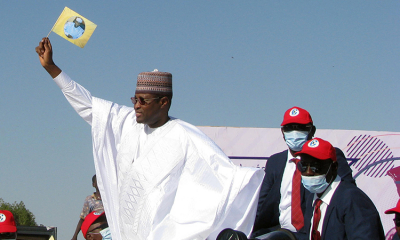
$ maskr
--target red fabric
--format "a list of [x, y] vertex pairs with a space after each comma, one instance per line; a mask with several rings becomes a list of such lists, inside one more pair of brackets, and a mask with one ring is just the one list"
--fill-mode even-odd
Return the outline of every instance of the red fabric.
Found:
[[0, 233], [12, 232], [16, 232], [17, 231], [16, 224], [13, 214], [10, 211], [6, 210], [0, 210]]
[[283, 122], [281, 123], [281, 127], [282, 126], [292, 123], [303, 124], [313, 123], [312, 119], [308, 111], [302, 108], [296, 106], [289, 109], [285, 112]]
[[320, 240], [321, 238], [320, 232], [318, 231], [318, 227], [321, 216], [320, 206], [322, 202], [321, 199], [317, 199], [315, 203], [315, 207], [313, 220], [312, 231], [311, 240]]
[[292, 224], [297, 230], [301, 229], [304, 225], [304, 220], [303, 213], [301, 207], [301, 198], [300, 194], [301, 178], [301, 174], [299, 170], [297, 168], [297, 164], [300, 159], [294, 158], [290, 161], [292, 161], [296, 164], [296, 168], [292, 181], [292, 197], [291, 216], [291, 220]]

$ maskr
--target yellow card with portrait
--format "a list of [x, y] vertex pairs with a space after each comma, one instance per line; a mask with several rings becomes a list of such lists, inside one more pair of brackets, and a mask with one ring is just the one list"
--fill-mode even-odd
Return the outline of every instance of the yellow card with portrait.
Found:
[[97, 25], [92, 22], [86, 18], [72, 10], [67, 7], [65, 7], [52, 29], [52, 31], [74, 44], [82, 48], [84, 47], [93, 33]]

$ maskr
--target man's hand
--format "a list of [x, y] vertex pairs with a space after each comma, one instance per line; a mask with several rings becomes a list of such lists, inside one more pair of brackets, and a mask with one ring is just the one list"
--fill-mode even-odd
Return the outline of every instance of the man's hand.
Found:
[[53, 56], [52, 46], [49, 39], [47, 37], [45, 38], [41, 38], [43, 39], [39, 42], [39, 46], [36, 47], [35, 50], [38, 54], [39, 58], [41, 64], [52, 77], [53, 78], [57, 77], [61, 72], [61, 69], [56, 66], [53, 60], [52, 54]]
[[42, 39], [39, 43], [39, 47], [38, 45], [35, 49], [39, 56], [39, 58], [41, 65], [45, 68], [50, 65], [55, 65], [52, 58], [52, 47], [49, 39], [47, 38], [42, 38]]

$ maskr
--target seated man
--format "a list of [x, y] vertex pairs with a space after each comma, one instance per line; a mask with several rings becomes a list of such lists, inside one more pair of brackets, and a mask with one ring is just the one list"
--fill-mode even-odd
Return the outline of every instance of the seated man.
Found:
[[[300, 150], [305, 142], [313, 138], [316, 131], [316, 128], [308, 111], [299, 107], [292, 107], [285, 112], [281, 126], [282, 135], [288, 149], [279, 153], [274, 154], [268, 160], [265, 167], [265, 174], [260, 193], [256, 217], [252, 235], [254, 237], [270, 232], [278, 228], [284, 228], [294, 232], [299, 231], [304, 225], [303, 215], [305, 208], [306, 199], [310, 193], [304, 189], [301, 183], [301, 174], [296, 169], [296, 162], [301, 158], [294, 154]], [[338, 168], [338, 174], [344, 180], [354, 182], [352, 176], [352, 172], [343, 153], [340, 149], [335, 148], [337, 156]]]
[[85, 219], [82, 224], [81, 229], [83, 235], [85, 239], [94, 240], [112, 240], [111, 235], [105, 214], [105, 212], [97, 213], [99, 212], [92, 212], [86, 216]]
[[301, 231], [297, 233], [299, 239], [309, 239], [314, 240], [327, 239], [331, 240], [358, 239], [385, 239], [384, 232], [379, 214], [373, 203], [367, 195], [353, 183], [347, 181], [343, 181], [338, 174], [338, 165], [335, 150], [332, 145], [328, 142], [319, 138], [315, 138], [306, 142], [303, 146], [302, 150], [295, 154], [301, 156], [301, 160], [298, 162], [297, 167], [301, 173], [302, 183], [306, 189], [312, 193], [307, 200], [304, 218], [304, 227]]
[[15, 222], [13, 214], [10, 211], [6, 210], [0, 210], [0, 239], [17, 239], [17, 233], [16, 222]]
[[395, 218], [393, 219], [395, 226], [396, 232], [393, 236], [392, 240], [399, 240], [400, 238], [400, 200], [399, 200], [395, 208], [389, 209], [385, 211], [385, 214], [395, 214]]

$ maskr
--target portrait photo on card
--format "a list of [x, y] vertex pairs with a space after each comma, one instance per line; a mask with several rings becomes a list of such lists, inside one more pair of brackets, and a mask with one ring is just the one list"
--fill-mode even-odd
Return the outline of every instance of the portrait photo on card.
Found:
[[77, 39], [81, 37], [85, 31], [85, 22], [81, 17], [75, 16], [71, 16], [66, 22], [64, 26], [64, 32], [66, 36], [67, 37], [71, 39]]

